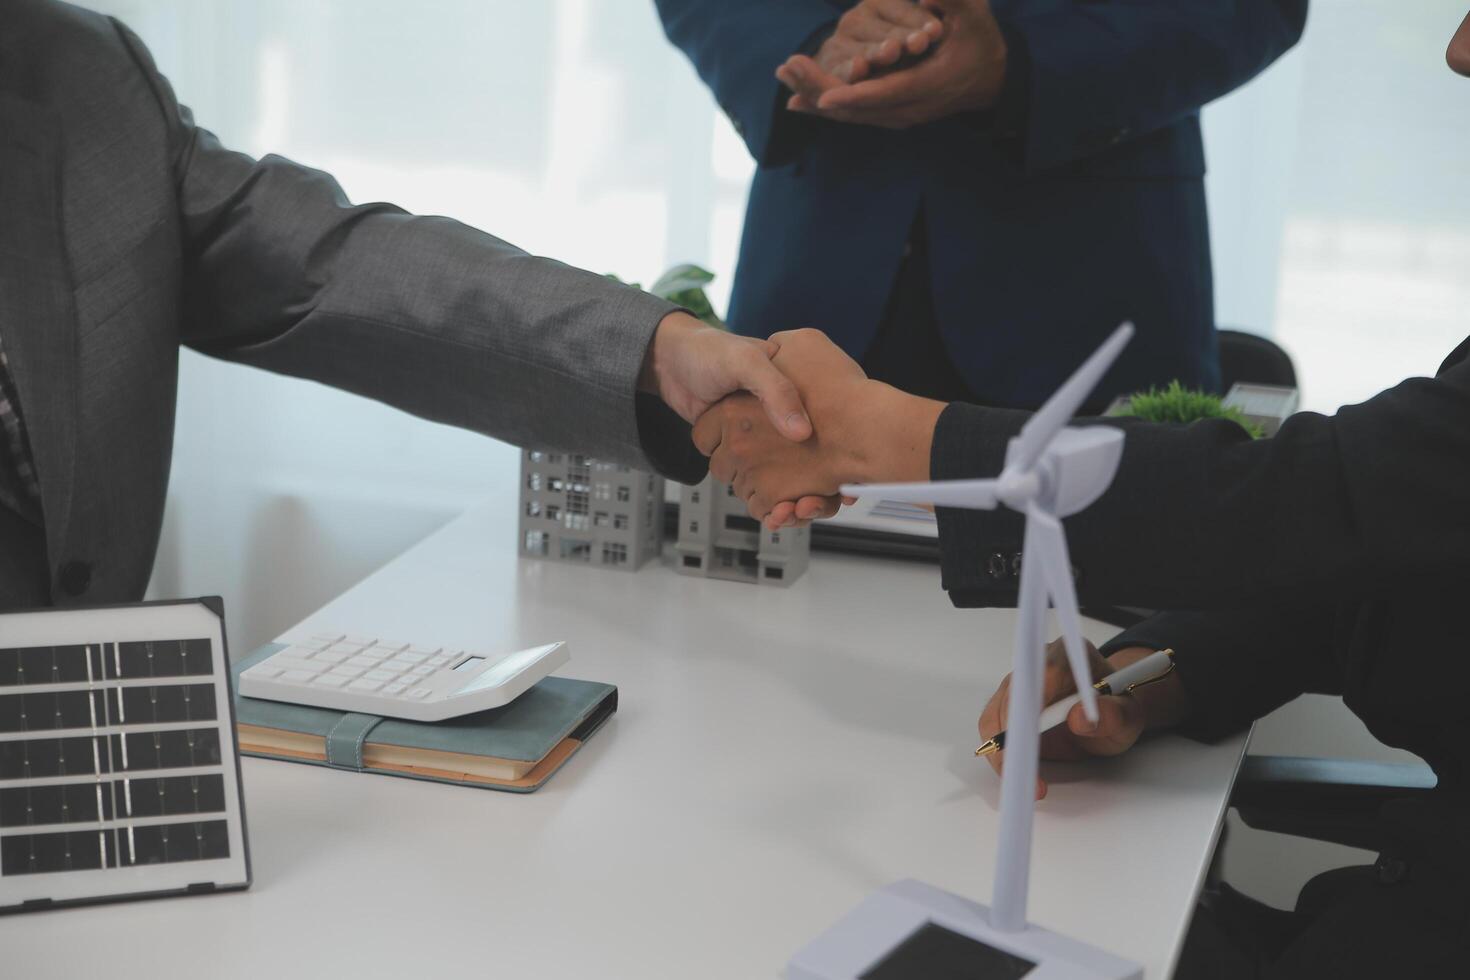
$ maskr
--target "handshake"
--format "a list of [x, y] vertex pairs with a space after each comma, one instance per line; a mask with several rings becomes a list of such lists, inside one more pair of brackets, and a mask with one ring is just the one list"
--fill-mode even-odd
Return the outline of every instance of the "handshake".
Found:
[[810, 436], [788, 426], [783, 433], [772, 418], [771, 399], [744, 392], [727, 395], [704, 410], [694, 423], [693, 436], [696, 446], [709, 460], [713, 477], [730, 485], [747, 506], [751, 516], [773, 530], [836, 514], [843, 501], [837, 490], [842, 483], [929, 480], [931, 440], [943, 403], [913, 396], [867, 377], [859, 365], [818, 330], [803, 329], [774, 334], [765, 344], [773, 365], [794, 388], [810, 422]]

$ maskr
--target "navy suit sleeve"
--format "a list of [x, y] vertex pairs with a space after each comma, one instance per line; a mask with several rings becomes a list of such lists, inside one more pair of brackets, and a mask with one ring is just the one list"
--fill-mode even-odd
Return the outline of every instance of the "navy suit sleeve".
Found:
[[1006, 32], [1024, 37], [1029, 63], [1029, 111], [1024, 158], [1027, 169], [1044, 169], [1063, 165], [1166, 126], [1250, 80], [1298, 41], [1305, 23], [1307, 0], [1134, 0], [1130, 2], [1074, 2], [1029, 15], [1025, 4], [996, 14]]
[[829, 28], [839, 18], [840, 10], [827, 0], [659, 0], [656, 4], [669, 39], [686, 54], [740, 134], [757, 163], [768, 166], [782, 163], [794, 146], [784, 135], [785, 123], [796, 124], [807, 120], [792, 120], [784, 107], [784, 88], [774, 75], [777, 68], [819, 31]]

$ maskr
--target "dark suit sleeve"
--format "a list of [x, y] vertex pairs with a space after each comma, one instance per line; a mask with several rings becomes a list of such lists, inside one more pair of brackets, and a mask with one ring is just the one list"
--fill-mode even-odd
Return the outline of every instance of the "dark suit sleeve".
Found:
[[1024, 162], [1029, 169], [1057, 167], [1159, 129], [1242, 85], [1298, 41], [1306, 18], [1307, 0], [1136, 0], [1127, 2], [1045, 4], [1039, 12], [1030, 12], [1036, 5], [1020, 4], [996, 14], [1008, 36], [1023, 36], [1030, 71]]
[[[1470, 346], [1468, 341], [1435, 378], [1412, 378], [1359, 405], [1345, 406], [1333, 417], [1304, 412], [1289, 419], [1274, 438], [1253, 441], [1232, 421], [1210, 420], [1183, 427], [1107, 419], [1127, 431], [1122, 460], [1110, 489], [1091, 507], [1065, 520], [1082, 602], [1165, 609], [1229, 607], [1276, 595], [1346, 598], [1376, 591], [1404, 577], [1443, 577], [1470, 573], [1470, 427]], [[1005, 605], [1014, 603], [1020, 519], [1006, 512], [941, 510], [939, 514], [944, 585], [960, 605]], [[957, 404], [947, 407], [936, 428], [930, 457], [934, 478], [994, 476], [1003, 464], [1006, 443], [1028, 416]]]
[[788, 160], [798, 144], [797, 131], [816, 121], [785, 111], [784, 97], [790, 94], [775, 77], [775, 70], [819, 33], [831, 28], [841, 14], [838, 8], [826, 0], [656, 0], [668, 39], [686, 54], [740, 134], [757, 163], [772, 167]]
[[182, 341], [204, 353], [314, 380], [379, 400], [414, 414], [513, 442], [584, 452], [688, 480], [699, 480], [705, 466], [689, 439], [687, 426], [660, 403], [640, 405], [634, 389], [655, 326], [675, 306], [652, 295], [520, 250], [497, 238], [447, 218], [415, 216], [389, 204], [353, 205], [332, 176], [272, 154], [258, 160], [224, 148], [213, 134], [195, 125], [134, 35], [118, 24], [118, 32], [158, 99], [176, 181], [185, 273]]
[[1104, 656], [1130, 646], [1175, 650], [1175, 666], [1188, 698], [1190, 713], [1179, 731], [1194, 738], [1213, 740], [1236, 732], [1303, 693], [1341, 694], [1341, 673], [1333, 652], [1334, 612], [1329, 603], [1309, 603], [1304, 605], [1272, 606], [1212, 612], [1162, 613], [1142, 622], [1102, 646]]

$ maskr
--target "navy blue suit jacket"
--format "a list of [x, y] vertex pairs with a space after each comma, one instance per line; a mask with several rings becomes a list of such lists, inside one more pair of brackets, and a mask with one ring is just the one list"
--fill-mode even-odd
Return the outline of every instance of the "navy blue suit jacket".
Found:
[[1038, 403], [1124, 318], [1134, 321], [1138, 335], [1098, 391], [1102, 397], [1176, 379], [1211, 388], [1219, 384], [1198, 108], [1254, 76], [1296, 42], [1305, 21], [1305, 0], [991, 0], [996, 17], [1012, 44], [1024, 45], [1024, 89], [1025, 129], [1014, 143], [996, 139], [986, 114], [956, 116], [904, 131], [840, 124], [787, 112], [774, 69], [854, 4], [836, 0], [656, 0], [669, 38], [689, 56], [759, 163], [750, 195], [729, 319], [734, 330], [755, 336], [797, 326], [818, 327], [859, 359], [873, 339], [917, 212], [926, 215], [936, 319], [952, 359], [974, 393], [988, 403], [1025, 407]]

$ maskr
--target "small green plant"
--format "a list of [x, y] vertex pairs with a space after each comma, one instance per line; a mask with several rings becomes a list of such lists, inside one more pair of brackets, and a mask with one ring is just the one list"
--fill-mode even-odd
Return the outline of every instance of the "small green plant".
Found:
[[1249, 421], [1238, 408], [1225, 406], [1219, 396], [1183, 387], [1176, 379], [1163, 389], [1153, 388], [1133, 395], [1121, 406], [1110, 413], [1116, 416], [1132, 416], [1155, 422], [1176, 423], [1188, 423], [1207, 418], [1225, 418], [1236, 422], [1254, 438], [1262, 438], [1265, 434], [1259, 426]]
[[[681, 264], [671, 268], [658, 278], [647, 291], [659, 297], [686, 308], [702, 321], [721, 329], [726, 329], [725, 323], [715, 314], [704, 287], [714, 279], [714, 274], [694, 264]], [[616, 275], [608, 274], [608, 278], [622, 282]], [[640, 283], [628, 283], [635, 288], [642, 288]]]

